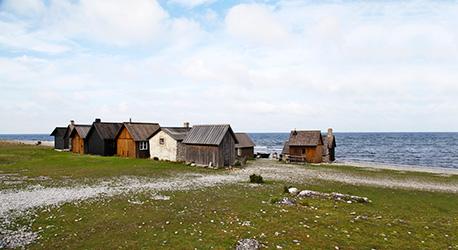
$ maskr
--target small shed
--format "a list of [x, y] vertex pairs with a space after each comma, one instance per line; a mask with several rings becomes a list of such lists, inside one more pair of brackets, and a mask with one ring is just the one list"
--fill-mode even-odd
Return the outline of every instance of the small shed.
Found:
[[180, 162], [185, 161], [185, 151], [183, 141], [191, 128], [187, 127], [163, 127], [151, 136], [149, 140], [150, 148], [150, 158], [154, 159]]
[[91, 127], [91, 125], [77, 125], [73, 124], [73, 128], [70, 133], [69, 136], [71, 145], [70, 150], [74, 153], [84, 154], [85, 152], [85, 144], [84, 142], [89, 131]]
[[256, 145], [247, 133], [235, 133], [238, 143], [236, 144], [235, 145], [237, 156], [243, 158], [249, 159], [254, 158], [254, 148]]
[[96, 119], [92, 125], [86, 137], [85, 144], [85, 149], [86, 153], [91, 154], [105, 156], [111, 156], [116, 154], [116, 143], [115, 138], [123, 124], [121, 123], [101, 122], [101, 119]]
[[235, 148], [235, 144], [238, 143], [237, 139], [230, 125], [196, 125], [191, 129], [183, 141], [185, 148], [185, 162], [192, 162], [199, 165], [211, 165], [218, 167], [230, 166], [234, 164], [236, 156]]
[[321, 134], [321, 131], [299, 131], [293, 130], [290, 134], [289, 141], [289, 159], [292, 161], [304, 161], [310, 163], [322, 163], [323, 142]]
[[54, 137], [54, 149], [62, 150], [67, 149], [68, 149], [68, 140], [65, 140], [65, 135], [67, 128], [65, 127], [57, 127], [52, 131], [53, 132], [49, 135]]
[[131, 122], [127, 122], [123, 124], [116, 137], [117, 150], [116, 151], [118, 156], [136, 158], [150, 158], [150, 152], [149, 137], [161, 128], [158, 123], [145, 123]]

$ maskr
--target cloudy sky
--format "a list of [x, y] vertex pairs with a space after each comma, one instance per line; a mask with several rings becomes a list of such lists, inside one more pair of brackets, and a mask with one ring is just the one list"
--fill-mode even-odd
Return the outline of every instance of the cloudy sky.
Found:
[[54, 126], [66, 125], [70, 119], [89, 124], [96, 116], [106, 121], [153, 121], [172, 126], [188, 121], [192, 124], [213, 123], [230, 123], [237, 131], [287, 131], [291, 129], [325, 129], [332, 126], [337, 131], [458, 131], [458, 3], [454, 1], [296, 1], [141, 0], [0, 0], [0, 133], [27, 133], [50, 132]]

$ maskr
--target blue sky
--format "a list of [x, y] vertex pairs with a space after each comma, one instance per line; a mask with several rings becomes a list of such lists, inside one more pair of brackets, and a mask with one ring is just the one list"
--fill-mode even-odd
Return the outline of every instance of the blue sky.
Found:
[[287, 131], [293, 128], [324, 130], [331, 126], [337, 131], [458, 131], [458, 3], [453, 1], [294, 1], [140, 0], [79, 0], [0, 0], [0, 133], [30, 133], [51, 131], [54, 126], [65, 126], [71, 118], [81, 123], [91, 123], [96, 116], [108, 121], [155, 121], [167, 126], [177, 126], [188, 120], [192, 124], [215, 123], [229, 123], [238, 131]]

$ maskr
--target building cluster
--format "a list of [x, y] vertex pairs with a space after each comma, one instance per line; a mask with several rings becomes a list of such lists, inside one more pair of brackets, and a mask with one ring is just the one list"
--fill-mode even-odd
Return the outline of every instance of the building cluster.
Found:
[[253, 158], [255, 145], [247, 133], [234, 133], [230, 125], [197, 125], [190, 127], [188, 122], [181, 127], [162, 127], [157, 123], [125, 122], [121, 123], [113, 122], [103, 122], [98, 118], [90, 125], [76, 124], [72, 120], [67, 127], [56, 127], [51, 134], [54, 138], [55, 149], [66, 150], [76, 153], [109, 156], [117, 155], [122, 157], [143, 158], [181, 162], [193, 163], [200, 165], [219, 167], [232, 166], [237, 158], [242, 159]]
[[324, 162], [327, 163], [335, 161], [335, 153], [336, 141], [331, 127], [326, 134], [322, 134], [320, 130], [314, 131], [301, 131], [295, 130], [291, 131], [289, 138], [284, 144], [282, 152], [282, 159], [288, 162], [297, 162], [320, 163]]

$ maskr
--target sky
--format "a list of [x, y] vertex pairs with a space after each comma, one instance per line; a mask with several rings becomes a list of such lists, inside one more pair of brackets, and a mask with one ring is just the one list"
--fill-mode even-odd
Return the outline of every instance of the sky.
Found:
[[106, 121], [134, 121], [157, 122], [164, 126], [180, 126], [186, 121], [192, 124], [229, 123], [235, 131], [260, 132], [284, 132], [294, 129], [319, 129], [324, 131], [329, 127], [342, 132], [395, 131], [458, 131], [458, 1], [302, 1], [134, 0], [0, 0], [0, 133], [49, 133], [56, 126], [66, 126], [71, 119], [79, 123], [91, 123], [96, 117]]

